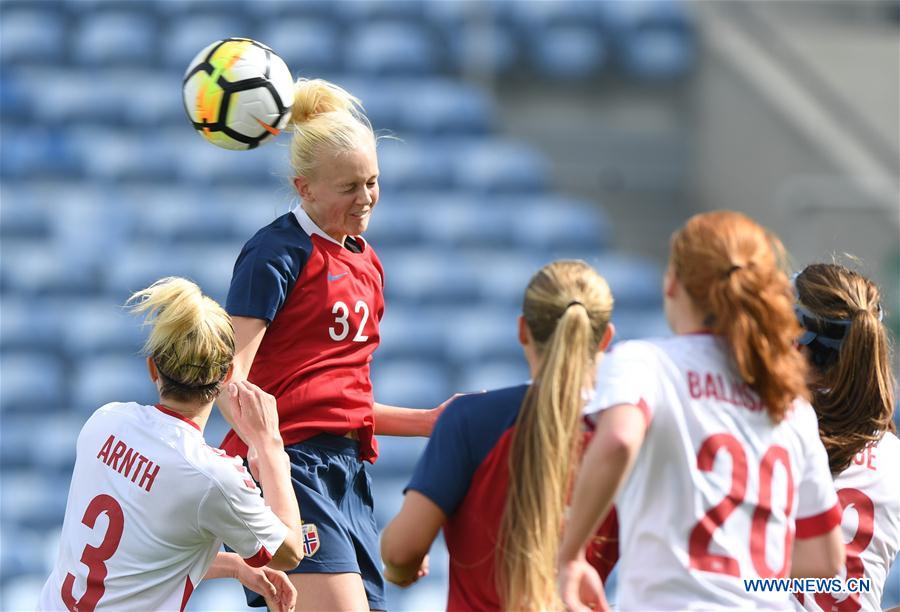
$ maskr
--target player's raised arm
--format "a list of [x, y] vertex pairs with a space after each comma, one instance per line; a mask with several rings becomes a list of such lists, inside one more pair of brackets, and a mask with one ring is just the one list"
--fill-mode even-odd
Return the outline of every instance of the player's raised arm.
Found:
[[452, 396], [435, 408], [421, 409], [394, 406], [374, 402], [373, 409], [375, 424], [375, 433], [379, 435], [386, 435], [406, 437], [415, 436], [430, 436], [439, 416], [448, 405], [463, 394], [457, 393]]
[[296, 568], [303, 556], [301, 518], [290, 475], [290, 465], [279, 430], [279, 423], [275, 399], [248, 381], [232, 382], [228, 387], [233, 409], [232, 415], [236, 428], [256, 451], [256, 469], [266, 503], [289, 530], [284, 541], [273, 556], [269, 564], [274, 569], [290, 570]]
[[[246, 380], [260, 344], [265, 334], [267, 326], [267, 320], [240, 316], [235, 316], [231, 319], [234, 330], [235, 342], [235, 353], [231, 380], [236, 382]], [[234, 422], [232, 416], [232, 399], [226, 388], [218, 396], [216, 404], [226, 421], [234, 428]]]
[[583, 559], [585, 547], [589, 539], [596, 531], [601, 518], [608, 514], [617, 493], [629, 473], [643, 441], [647, 426], [641, 412], [637, 407], [624, 404], [607, 409], [599, 419], [594, 435], [582, 461], [582, 468], [578, 472], [567, 524], [560, 550], [560, 564]]

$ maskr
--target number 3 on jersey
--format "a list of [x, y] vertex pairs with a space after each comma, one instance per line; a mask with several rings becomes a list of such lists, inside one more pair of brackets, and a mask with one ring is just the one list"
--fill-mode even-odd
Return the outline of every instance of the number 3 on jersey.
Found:
[[106, 513], [108, 522], [102, 541], [98, 547], [86, 545], [82, 554], [81, 561], [88, 569], [86, 590], [80, 599], [76, 601], [73, 592], [75, 576], [68, 572], [62, 586], [61, 596], [68, 610], [82, 612], [93, 612], [105, 590], [104, 580], [107, 574], [106, 561], [110, 559], [118, 547], [124, 528], [124, 515], [120, 504], [109, 495], [101, 494], [92, 499], [83, 516], [82, 523], [93, 530], [100, 514]]
[[[865, 578], [865, 570], [861, 555], [871, 542], [874, 534], [874, 519], [875, 509], [873, 501], [862, 491], [852, 488], [843, 488], [838, 491], [838, 498], [845, 513], [851, 508], [855, 509], [857, 516], [857, 527], [852, 539], [846, 545], [846, 580]], [[839, 601], [831, 593], [817, 593], [814, 599], [823, 610], [835, 610], [839, 612], [856, 612], [862, 609], [858, 594], [853, 593], [844, 599]]]
[[[338, 301], [333, 305], [332, 312], [335, 316], [334, 325], [329, 327], [329, 335], [332, 340], [336, 342], [343, 341], [348, 335], [351, 329], [350, 318], [350, 310], [346, 303], [342, 301]], [[369, 306], [362, 300], [358, 300], [354, 306], [353, 313], [362, 315], [354, 337], [352, 339], [353, 342], [366, 342], [369, 336], [362, 334], [369, 316]]]

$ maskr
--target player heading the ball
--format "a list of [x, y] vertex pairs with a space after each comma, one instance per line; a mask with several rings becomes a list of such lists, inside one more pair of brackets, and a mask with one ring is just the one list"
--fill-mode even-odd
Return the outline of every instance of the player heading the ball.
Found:
[[[288, 574], [303, 596], [299, 607], [310, 610], [383, 609], [387, 606], [378, 556], [378, 531], [366, 462], [374, 462], [379, 454], [375, 435], [428, 436], [441, 410], [396, 407], [376, 403], [369, 368], [380, 339], [380, 324], [384, 311], [384, 270], [373, 246], [362, 236], [379, 203], [377, 138], [356, 97], [335, 84], [321, 79], [300, 79], [296, 82], [291, 117], [291, 182], [300, 204], [256, 232], [238, 254], [225, 307], [234, 321], [236, 343], [235, 380], [248, 380], [277, 397], [281, 435], [291, 460], [294, 489], [304, 514], [306, 558]], [[228, 433], [221, 447], [235, 454], [248, 452], [249, 441], [237, 430]], [[217, 403], [226, 419], [230, 419], [231, 401], [224, 393]], [[256, 593], [246, 593], [251, 606], [257, 604]]]
[[[291, 489], [289, 464], [280, 439], [275, 399], [248, 382], [230, 384], [234, 423], [259, 451], [255, 469], [265, 494], [264, 498], [240, 460], [205, 444], [203, 434], [214, 400], [231, 375], [235, 338], [229, 315], [191, 281], [170, 276], [133, 295], [128, 303], [134, 313], [146, 313], [146, 323], [153, 326], [144, 347], [149, 375], [159, 392], [159, 403], [112, 402], [97, 409], [80, 432], [57, 561], [41, 593], [40, 610], [183, 610], [195, 586], [204, 578], [232, 576], [263, 595], [273, 610], [292, 610], [297, 594], [281, 569], [295, 567], [302, 556], [300, 513]], [[217, 553], [223, 541], [237, 554]]]

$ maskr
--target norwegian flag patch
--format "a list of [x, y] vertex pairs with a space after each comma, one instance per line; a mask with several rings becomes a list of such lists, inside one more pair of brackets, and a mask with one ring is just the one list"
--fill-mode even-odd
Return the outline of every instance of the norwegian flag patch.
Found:
[[320, 547], [320, 539], [316, 525], [311, 523], [305, 523], [302, 525], [304, 557], [313, 557]]

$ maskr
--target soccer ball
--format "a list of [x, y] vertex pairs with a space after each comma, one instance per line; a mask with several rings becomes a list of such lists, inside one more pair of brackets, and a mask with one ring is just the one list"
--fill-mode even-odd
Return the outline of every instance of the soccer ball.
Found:
[[225, 149], [242, 150], [255, 148], [277, 135], [288, 123], [294, 95], [294, 84], [289, 70], [285, 63], [272, 49], [256, 41], [244, 38], [230, 38], [212, 43], [197, 54], [188, 67], [183, 79], [183, 101], [187, 115], [196, 131], [210, 142]]

